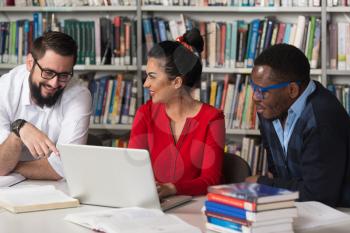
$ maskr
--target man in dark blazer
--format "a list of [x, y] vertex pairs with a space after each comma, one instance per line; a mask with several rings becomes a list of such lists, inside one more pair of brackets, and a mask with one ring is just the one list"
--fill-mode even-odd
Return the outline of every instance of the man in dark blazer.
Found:
[[253, 99], [255, 103], [260, 122], [260, 130], [264, 146], [267, 151], [269, 171], [267, 176], [258, 176], [248, 177], [246, 181], [259, 183], [291, 190], [298, 190], [300, 195], [300, 201], [319, 201], [331, 206], [350, 207], [350, 120], [348, 114], [335, 96], [326, 89], [318, 82], [310, 79], [310, 66], [307, 58], [298, 48], [285, 44], [279, 44], [269, 48], [260, 54], [255, 61], [251, 79], [251, 86], [254, 92]]

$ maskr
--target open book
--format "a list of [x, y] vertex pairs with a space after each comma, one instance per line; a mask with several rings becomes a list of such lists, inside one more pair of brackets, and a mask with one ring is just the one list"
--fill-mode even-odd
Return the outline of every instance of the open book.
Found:
[[44, 186], [27, 186], [13, 187], [0, 189], [0, 206], [12, 212], [17, 213], [44, 210], [64, 208], [73, 207], [79, 206], [79, 201], [66, 195], [62, 191], [58, 190], [52, 185], [48, 185]]
[[157, 209], [148, 209], [136, 207], [113, 209], [93, 212], [69, 214], [65, 218], [65, 220], [75, 223], [94, 230], [109, 233], [180, 233], [200, 233], [199, 229], [186, 223], [177, 217], [172, 215], [165, 214], [161, 211]]
[[12, 173], [6, 176], [0, 176], [0, 187], [8, 187], [18, 183], [24, 180], [26, 178], [18, 173]]
[[298, 230], [302, 230], [324, 226], [326, 225], [338, 223], [346, 221], [350, 222], [350, 216], [340, 211], [326, 205], [322, 203], [314, 201], [307, 202], [296, 202], [295, 204], [298, 210], [298, 216], [295, 220], [294, 225], [294, 229]]

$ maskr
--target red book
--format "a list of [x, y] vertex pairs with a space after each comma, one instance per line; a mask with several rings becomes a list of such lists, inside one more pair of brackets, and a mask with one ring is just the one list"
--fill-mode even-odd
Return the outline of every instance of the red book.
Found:
[[235, 207], [243, 209], [250, 211], [256, 211], [256, 203], [249, 202], [241, 199], [238, 199], [222, 195], [213, 193], [208, 193], [207, 195], [207, 199], [210, 201], [218, 202], [219, 203], [224, 204]]
[[259, 203], [247, 201], [245, 200], [232, 197], [214, 193], [208, 192], [207, 197], [208, 201], [211, 201], [230, 206], [243, 209], [249, 211], [253, 212], [257, 212], [267, 210], [280, 209], [287, 208], [291, 208], [295, 206], [294, 201], [295, 200], [287, 200], [268, 203]]

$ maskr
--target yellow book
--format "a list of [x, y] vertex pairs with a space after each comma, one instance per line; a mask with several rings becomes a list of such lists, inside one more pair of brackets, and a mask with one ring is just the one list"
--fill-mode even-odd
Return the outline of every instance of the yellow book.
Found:
[[209, 103], [211, 106], [215, 106], [216, 95], [217, 89], [217, 82], [216, 80], [212, 80], [211, 82], [210, 91], [210, 99]]
[[6, 188], [0, 189], [0, 206], [14, 213], [30, 212], [34, 211], [55, 209], [75, 207], [79, 206], [79, 201], [67, 195], [61, 191], [56, 189], [54, 186], [50, 185], [40, 186], [33, 186], [23, 186]]

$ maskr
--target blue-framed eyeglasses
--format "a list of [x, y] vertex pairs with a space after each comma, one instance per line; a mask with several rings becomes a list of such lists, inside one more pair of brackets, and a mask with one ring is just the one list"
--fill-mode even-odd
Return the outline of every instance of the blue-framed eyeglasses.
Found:
[[265, 97], [265, 93], [269, 91], [270, 90], [274, 89], [278, 89], [286, 87], [291, 83], [294, 82], [298, 84], [299, 86], [301, 83], [301, 81], [289, 81], [276, 84], [271, 85], [264, 87], [262, 87], [254, 83], [252, 79], [250, 79], [250, 84], [253, 91], [256, 99], [261, 100], [263, 100]]

